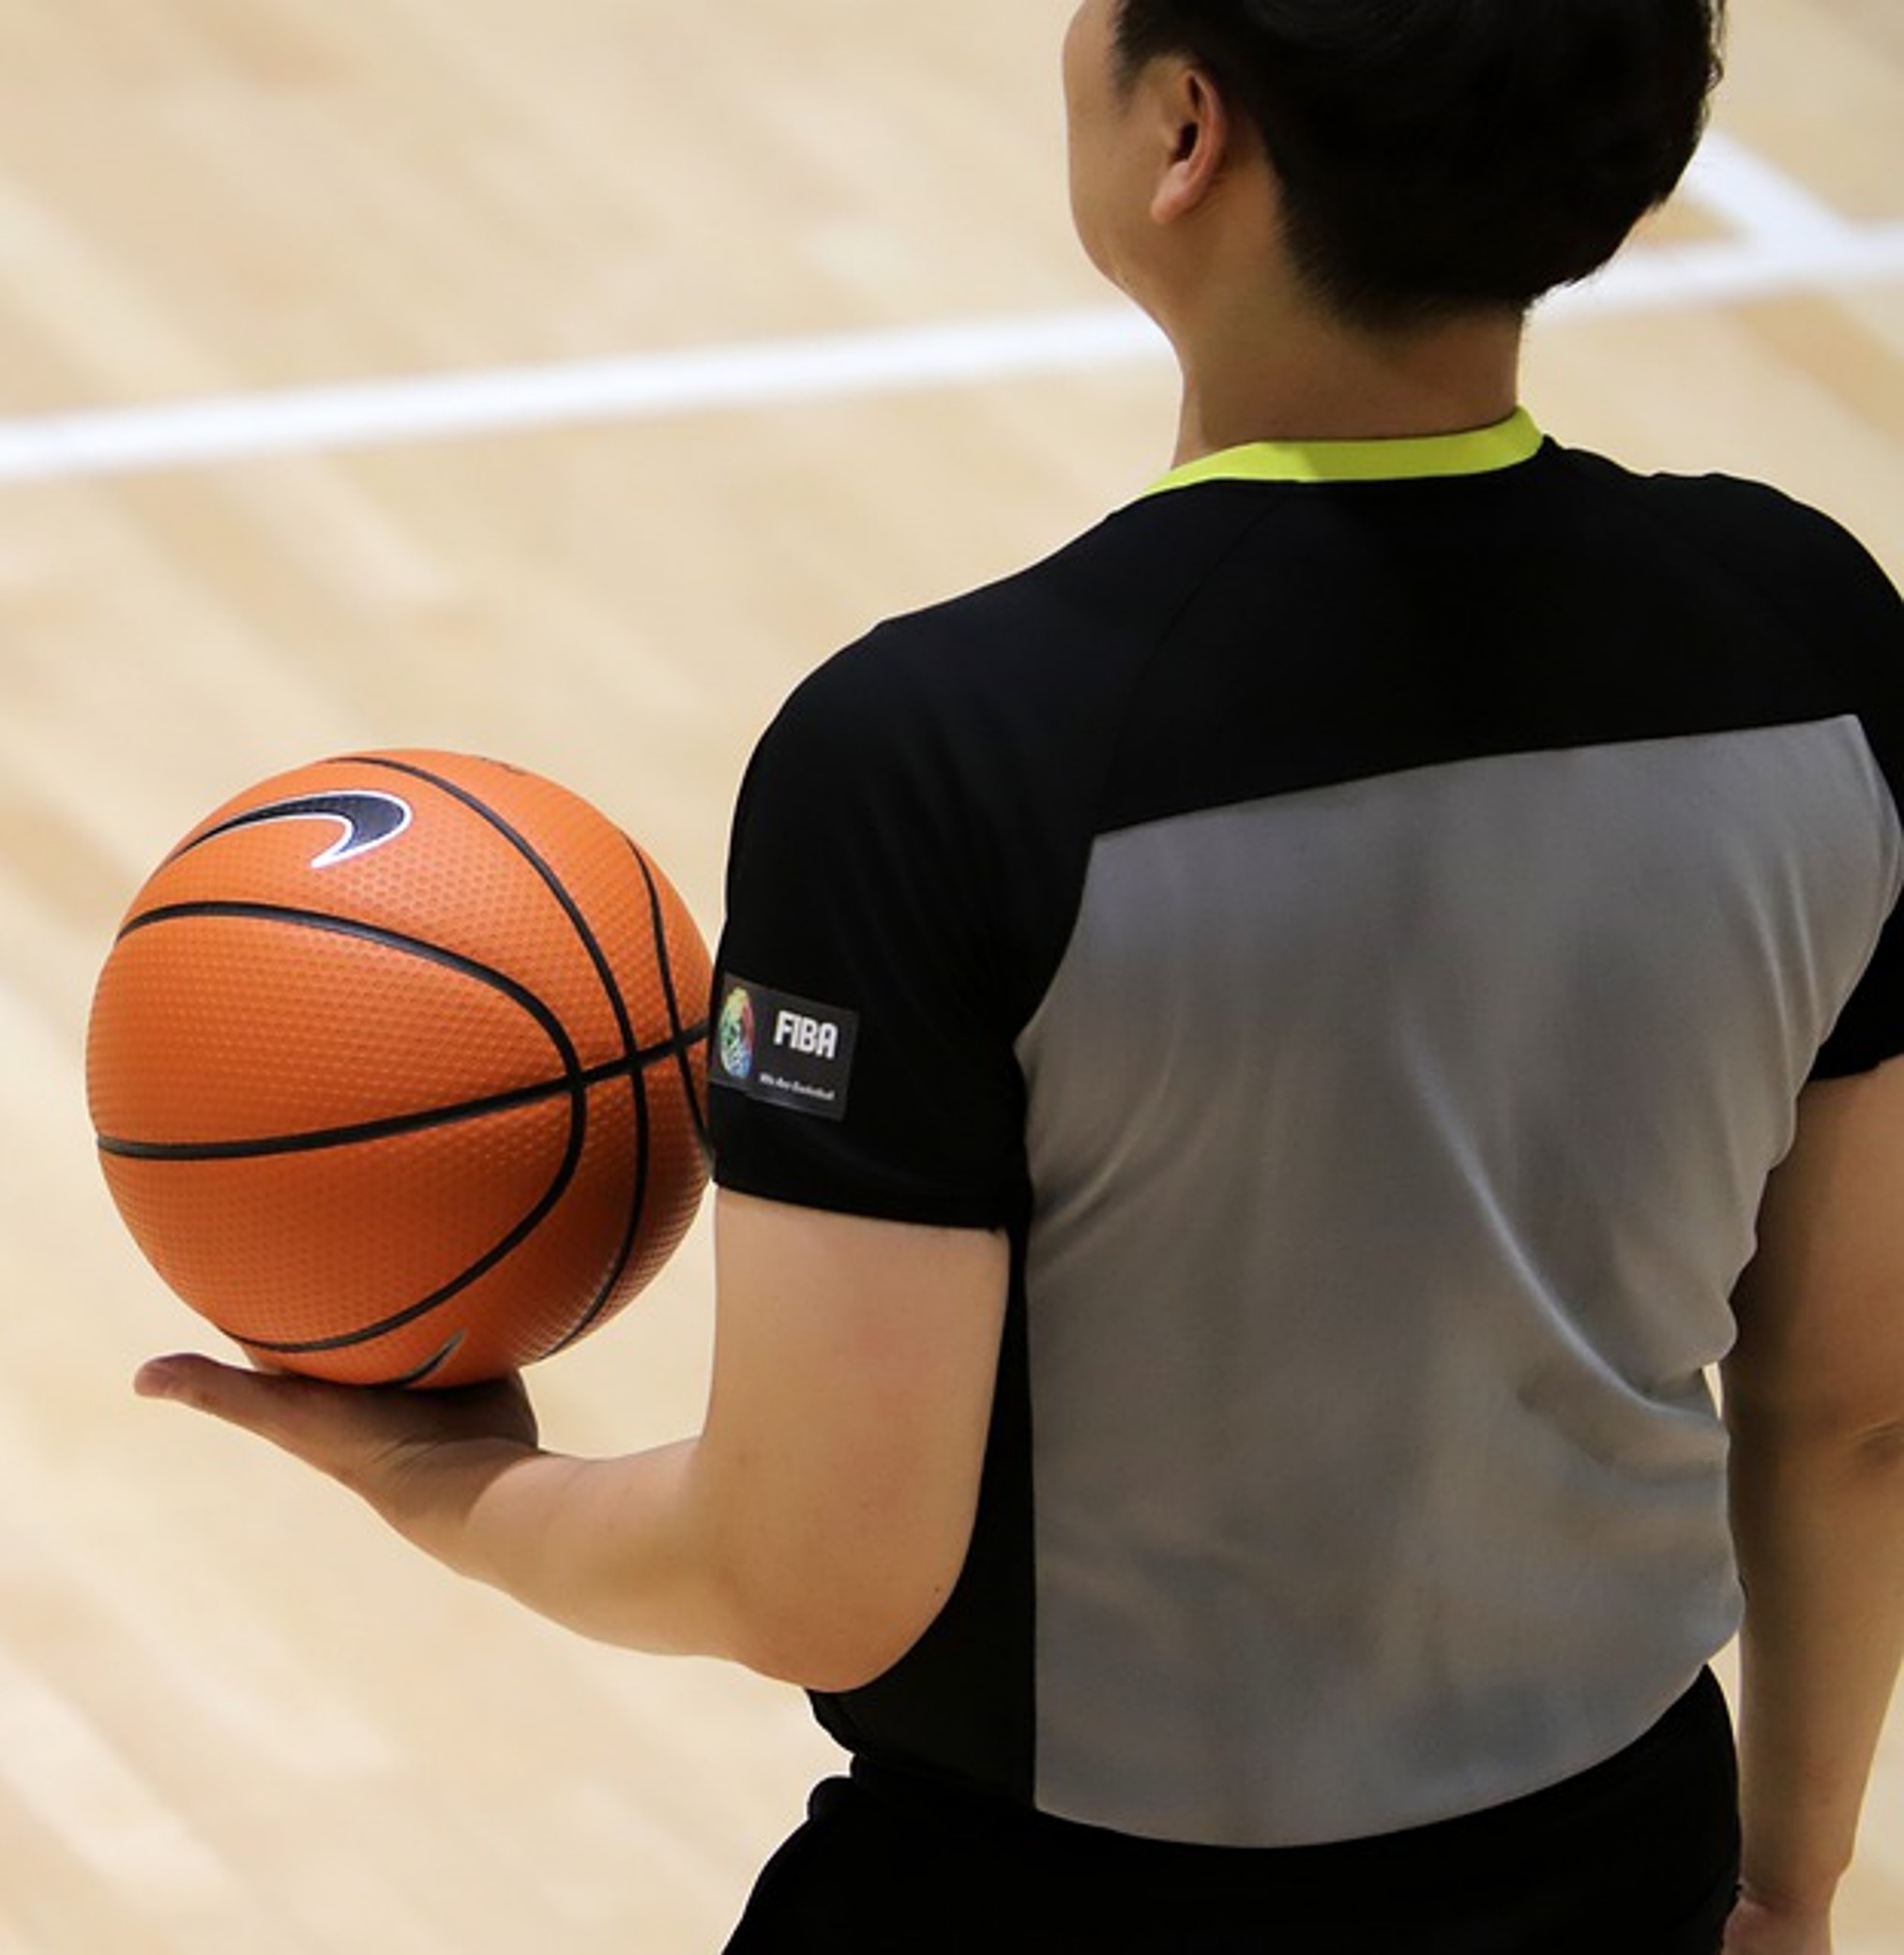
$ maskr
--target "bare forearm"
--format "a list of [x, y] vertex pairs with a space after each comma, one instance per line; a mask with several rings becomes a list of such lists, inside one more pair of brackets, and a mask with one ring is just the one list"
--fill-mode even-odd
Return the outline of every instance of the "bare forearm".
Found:
[[259, 1434], [351, 1488], [406, 1538], [454, 1570], [501, 1589], [537, 1612], [597, 1639], [662, 1653], [732, 1654], [736, 1640], [718, 1558], [728, 1532], [711, 1523], [698, 1474], [699, 1441], [612, 1459], [582, 1461], [541, 1450], [534, 1414], [518, 1378], [446, 1394], [357, 1391], [293, 1377], [261, 1375], [188, 1356], [155, 1361], [139, 1373], [141, 1393], [189, 1404]]
[[1860, 1806], [1904, 1649], [1904, 1442], [1793, 1434], [1770, 1422], [1734, 1417], [1733, 1519], [1748, 1600], [1742, 1652], [1741, 1731], [1746, 1886], [1759, 1895], [1801, 1902], [1827, 1899], [1852, 1857]]
[[828, 1525], [817, 1528], [800, 1500], [776, 1496], [782, 1476], [719, 1467], [703, 1438], [621, 1458], [581, 1460], [525, 1448], [435, 1456], [414, 1489], [379, 1502], [386, 1519], [446, 1566], [592, 1639], [654, 1654], [716, 1656], [808, 1688], [840, 1690], [865, 1681], [899, 1654], [939, 1598], [897, 1634], [883, 1581], [888, 1559], [858, 1549], [850, 1521], [862, 1503], [832, 1502]]
[[[612, 1460], [582, 1460], [524, 1448], [509, 1458], [468, 1462], [468, 1492], [460, 1497], [444, 1486], [418, 1489], [413, 1512], [388, 1511], [387, 1518], [454, 1570], [497, 1588], [527, 1607], [592, 1639], [658, 1654], [733, 1655], [738, 1637], [711, 1544], [715, 1537], [697, 1508], [696, 1442], [688, 1442]], [[458, 1472], [457, 1462], [444, 1462], [440, 1470]]]

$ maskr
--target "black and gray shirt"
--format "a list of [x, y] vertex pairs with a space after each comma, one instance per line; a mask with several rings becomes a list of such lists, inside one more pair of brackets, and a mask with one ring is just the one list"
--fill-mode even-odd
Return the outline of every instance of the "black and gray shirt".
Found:
[[1010, 1232], [1014, 1285], [979, 1523], [962, 1582], [937, 1624], [885, 1678], [818, 1708], [847, 1746], [1074, 1820], [1158, 1839], [1257, 1847], [1368, 1836], [1504, 1803], [1607, 1758], [1656, 1719], [1734, 1629], [1741, 1605], [1727, 1526], [1724, 1437], [1704, 1378], [1733, 1335], [1729, 1301], [1804, 1084], [1904, 1052], [1904, 605], [1843, 531], [1769, 491], [1728, 479], [1642, 478], [1549, 443], [1522, 417], [1482, 433], [1419, 442], [1247, 447], [1192, 465], [1041, 566], [869, 635], [801, 687], [759, 747], [736, 815], [712, 1072], [718, 1180], [731, 1189], [828, 1210]]

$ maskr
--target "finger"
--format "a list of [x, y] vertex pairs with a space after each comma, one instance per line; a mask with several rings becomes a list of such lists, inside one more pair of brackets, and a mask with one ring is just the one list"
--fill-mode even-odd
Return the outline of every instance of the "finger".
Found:
[[249, 1386], [270, 1382], [262, 1374], [241, 1370], [195, 1354], [175, 1354], [148, 1361], [140, 1367], [133, 1380], [134, 1391], [143, 1397], [183, 1403], [203, 1411], [217, 1412], [235, 1397], [242, 1397]]
[[182, 1404], [253, 1433], [304, 1458], [329, 1464], [325, 1457], [334, 1448], [340, 1401], [348, 1396], [338, 1387], [281, 1373], [267, 1374], [229, 1366], [197, 1355], [179, 1354], [149, 1361], [134, 1376], [134, 1390], [144, 1397]]

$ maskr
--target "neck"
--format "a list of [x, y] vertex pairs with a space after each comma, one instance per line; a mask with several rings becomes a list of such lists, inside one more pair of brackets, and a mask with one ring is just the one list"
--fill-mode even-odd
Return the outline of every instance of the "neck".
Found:
[[1477, 315], [1428, 327], [1386, 334], [1360, 333], [1306, 309], [1287, 311], [1277, 322], [1250, 322], [1230, 313], [1215, 330], [1175, 336], [1184, 382], [1175, 461], [1179, 465], [1226, 448], [1265, 441], [1372, 440], [1452, 433], [1490, 425], [1510, 417], [1518, 405], [1521, 321], [1507, 315]]

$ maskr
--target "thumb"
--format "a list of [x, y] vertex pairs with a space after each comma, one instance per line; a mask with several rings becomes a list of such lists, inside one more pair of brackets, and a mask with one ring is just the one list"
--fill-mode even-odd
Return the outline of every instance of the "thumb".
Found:
[[194, 1354], [175, 1354], [148, 1361], [134, 1374], [133, 1388], [140, 1397], [181, 1404], [249, 1432], [334, 1473], [340, 1469], [338, 1442], [357, 1396], [342, 1387], [282, 1372], [268, 1373], [230, 1366]]

